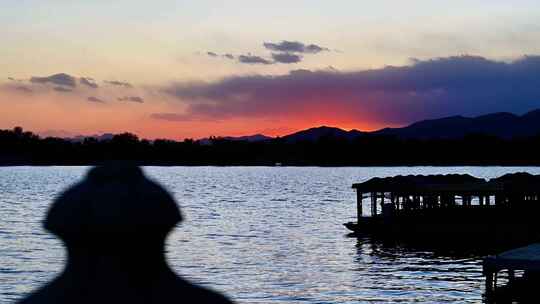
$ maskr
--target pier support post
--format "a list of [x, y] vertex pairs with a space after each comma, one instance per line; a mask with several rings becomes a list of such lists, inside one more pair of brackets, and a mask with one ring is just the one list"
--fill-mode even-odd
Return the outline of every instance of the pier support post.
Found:
[[377, 196], [376, 192], [372, 192], [371, 195], [371, 216], [373, 217], [377, 215]]
[[492, 272], [488, 272], [484, 275], [486, 275], [485, 288], [485, 292], [486, 296], [490, 296], [492, 295], [494, 286], [493, 285], [493, 274]]
[[357, 223], [358, 221], [359, 223], [362, 216], [363, 212], [362, 205], [363, 207], [362, 201], [363, 203], [363, 193], [357, 190], [356, 192], [357, 196]]
[[515, 279], [515, 273], [514, 269], [508, 269], [508, 279], [510, 283], [514, 283], [513, 282]]

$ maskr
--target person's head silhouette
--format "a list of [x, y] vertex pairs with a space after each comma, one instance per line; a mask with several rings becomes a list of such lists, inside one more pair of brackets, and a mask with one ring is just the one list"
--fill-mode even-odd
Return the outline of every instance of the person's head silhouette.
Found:
[[44, 223], [45, 229], [53, 233], [63, 240], [67, 248], [68, 256], [66, 268], [56, 279], [21, 301], [20, 303], [213, 303], [231, 303], [225, 297], [217, 293], [191, 284], [177, 276], [166, 263], [164, 251], [166, 235], [182, 220], [180, 211], [172, 196], [159, 185], [145, 177], [140, 168], [126, 165], [110, 165], [92, 168], [84, 180], [68, 189], [56, 199], [49, 210]]

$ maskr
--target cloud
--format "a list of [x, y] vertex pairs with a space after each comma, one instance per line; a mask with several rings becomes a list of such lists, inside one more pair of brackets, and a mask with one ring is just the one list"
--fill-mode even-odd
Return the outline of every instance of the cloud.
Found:
[[87, 77], [81, 77], [79, 80], [80, 83], [94, 89], [98, 88], [98, 86], [95, 81], [94, 79]]
[[[302, 60], [302, 56], [296, 54], [288, 53], [271, 53], [272, 60], [260, 56], [250, 55], [252, 54], [244, 55], [238, 55], [237, 59], [239, 63], [248, 64], [255, 64], [270, 65], [278, 63], [283, 63], [287, 64], [300, 62]], [[233, 60], [236, 58], [231, 54], [224, 54], [223, 57], [229, 59]]]
[[221, 54], [221, 55], [215, 52], [209, 51], [207, 51], [206, 54], [207, 55], [210, 57], [222, 57], [222, 58], [234, 60], [235, 58], [235, 56], [229, 53]]
[[69, 87], [73, 88], [76, 87], [76, 81], [75, 77], [72, 76], [64, 73], [58, 73], [60, 74], [55, 74], [50, 76], [42, 77], [37, 77], [35, 76], [30, 78], [30, 83], [46, 84], [50, 83], [51, 84]]
[[15, 90], [25, 93], [32, 93], [33, 91], [33, 90], [25, 86], [18, 86], [14, 87]]
[[15, 82], [24, 82], [24, 80], [20, 79], [16, 79], [12, 77], [7, 77], [8, 80]]
[[274, 63], [264, 58], [259, 56], [255, 56], [250, 54], [247, 55], [240, 55], [238, 56], [238, 60], [240, 63], [249, 64], [259, 64], [268, 65]]
[[297, 41], [288, 41], [284, 40], [278, 43], [264, 42], [263, 45], [266, 49], [273, 51], [288, 53], [311, 53], [313, 54], [325, 51], [329, 51], [329, 48], [319, 46], [315, 44], [309, 44], [307, 45], [301, 42]]
[[159, 120], [163, 120], [173, 122], [191, 122], [195, 121], [200, 122], [217, 122], [222, 120], [220, 119], [211, 118], [203, 115], [195, 115], [191, 113], [181, 113], [165, 112], [160, 113], [154, 113], [150, 114], [151, 118]]
[[288, 53], [272, 53], [272, 57], [275, 62], [287, 64], [296, 63], [300, 62], [302, 60], [302, 56], [296, 54]]
[[151, 118], [160, 120], [173, 121], [180, 122], [189, 121], [193, 121], [194, 119], [193, 115], [189, 115], [178, 113], [154, 113], [150, 115]]
[[354, 71], [338, 71], [329, 69], [317, 71], [297, 70], [285, 75], [253, 75], [229, 77], [215, 82], [175, 83], [164, 90], [188, 106], [184, 115], [212, 119], [225, 119], [239, 117], [264, 117], [300, 115], [323, 116], [340, 115], [358, 121], [378, 121], [384, 123], [402, 124], [429, 117], [437, 117], [462, 114], [473, 115], [497, 111], [523, 112], [540, 107], [540, 56], [526, 56], [510, 62], [497, 61], [475, 56], [457, 56], [427, 60], [417, 60], [406, 66], [390, 66], [378, 69]]
[[71, 89], [59, 86], [58, 87], [54, 87], [54, 90], [58, 92], [73, 92], [73, 90]]
[[143, 103], [144, 101], [145, 100], [141, 97], [137, 96], [127, 96], [119, 98], [118, 97], [118, 101], [126, 101], [139, 103]]
[[105, 103], [106, 101], [97, 97], [93, 96], [91, 96], [87, 98], [87, 101], [91, 102], [100, 103]]
[[134, 87], [129, 83], [127, 82], [115, 81], [111, 81], [105, 80], [104, 83], [111, 85], [124, 87], [126, 88], [130, 88]]
[[[98, 85], [98, 80], [90, 77], [82, 77], [74, 76], [63, 73], [58, 73], [49, 76], [41, 77], [35, 76], [25, 80], [21, 80], [14, 77], [7, 77], [8, 81], [4, 84], [0, 83], [0, 90], [9, 90], [13, 92], [31, 94], [36, 97], [49, 94], [53, 92], [66, 93], [73, 97], [77, 97], [83, 100], [96, 103], [104, 103], [109, 101], [95, 96], [110, 94], [109, 99], [137, 103], [145, 103], [144, 97], [139, 96], [125, 95], [125, 88], [132, 88], [133, 86], [127, 82], [108, 80], [102, 82], [116, 87], [106, 88]], [[95, 93], [88, 94], [88, 87]], [[87, 97], [89, 94], [94, 96]]]
[[[237, 59], [238, 63], [249, 64], [255, 64], [268, 65], [280, 63], [285, 64], [291, 64], [301, 62], [303, 58], [301, 54], [314, 54], [325, 51], [329, 51], [330, 49], [313, 44], [306, 44], [296, 41], [285, 41], [285, 40], [278, 43], [264, 42], [263, 45], [266, 49], [273, 51], [271, 54], [271, 59], [267, 59], [261, 56], [257, 56], [250, 53], [246, 55], [241, 55], [235, 56], [229, 53], [222, 54], [221, 57], [232, 60]], [[217, 53], [209, 51], [205, 53], [211, 57], [216, 57], [221, 56]]]

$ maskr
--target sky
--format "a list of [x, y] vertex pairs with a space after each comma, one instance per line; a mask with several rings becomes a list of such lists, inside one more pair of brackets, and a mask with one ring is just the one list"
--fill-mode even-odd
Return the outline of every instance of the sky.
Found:
[[0, 2], [0, 103], [0, 128], [8, 129], [19, 126], [45, 136], [68, 136], [131, 132], [145, 138], [200, 138], [210, 136], [235, 136], [261, 133], [273, 136], [283, 135], [306, 128], [324, 125], [363, 130], [403, 126], [419, 120], [457, 115], [472, 116], [501, 111], [521, 114], [540, 107], [540, 7], [537, 1], [461, 1], [370, 1], [348, 0], [228, 1], [48, 0], [6, 0]]

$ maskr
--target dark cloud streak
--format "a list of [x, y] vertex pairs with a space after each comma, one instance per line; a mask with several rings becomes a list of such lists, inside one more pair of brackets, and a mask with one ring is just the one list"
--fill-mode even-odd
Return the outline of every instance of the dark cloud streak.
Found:
[[54, 87], [54, 90], [58, 92], [62, 92], [65, 93], [69, 92], [73, 92], [73, 90], [71, 89], [59, 86], [58, 87]]
[[58, 73], [60, 74], [55, 74], [50, 76], [42, 77], [37, 77], [35, 76], [30, 78], [30, 83], [46, 84], [50, 83], [51, 84], [69, 87], [73, 88], [76, 87], [76, 78], [70, 75], [63, 73]]
[[7, 77], [7, 79], [14, 82], [20, 82], [18, 83], [23, 82], [25, 81], [21, 79], [16, 79], [12, 77]]
[[259, 64], [268, 65], [273, 63], [273, 62], [264, 58], [259, 56], [255, 56], [250, 54], [246, 55], [240, 55], [238, 56], [238, 60], [240, 63], [249, 64]]
[[132, 88], [133, 86], [129, 83], [128, 82], [116, 81], [105, 80], [104, 83], [115, 86], [119, 86], [127, 88]]
[[154, 113], [150, 115], [151, 118], [160, 120], [171, 121], [179, 122], [192, 121], [194, 120], [192, 116], [190, 115], [175, 113]]
[[263, 43], [263, 46], [267, 49], [274, 51], [286, 53], [311, 53], [313, 54], [325, 51], [329, 51], [329, 49], [324, 47], [319, 46], [315, 44], [309, 44], [307, 45], [301, 42], [297, 41], [289, 41], [285, 40], [278, 43], [266, 42]]
[[141, 97], [137, 96], [126, 96], [116, 99], [119, 101], [126, 101], [139, 103], [143, 103], [144, 101], [145, 100]]
[[302, 61], [302, 56], [296, 54], [288, 53], [272, 53], [272, 57], [275, 62], [280, 63], [288, 64], [297, 63], [301, 61]]
[[18, 86], [14, 88], [15, 90], [25, 93], [32, 93], [33, 91], [33, 90], [27, 87], [23, 86]]
[[[313, 44], [307, 45], [301, 42], [295, 41], [287, 41], [285, 40], [278, 43], [264, 42], [263, 45], [266, 49], [273, 51], [271, 54], [271, 59], [267, 59], [261, 56], [253, 55], [249, 53], [246, 55], [239, 55], [236, 57], [233, 55], [228, 53], [221, 55], [221, 57], [232, 60], [236, 58], [239, 63], [246, 64], [253, 64], [268, 65], [281, 63], [282, 64], [292, 64], [301, 62], [303, 58], [301, 54], [314, 54], [329, 50], [330, 49]], [[220, 56], [218, 53], [207, 51], [206, 54], [211, 57], [216, 57]]]
[[81, 77], [79, 80], [80, 83], [94, 89], [97, 89], [98, 87], [98, 86], [94, 80], [94, 79], [87, 77]]
[[91, 102], [100, 103], [105, 103], [106, 101], [97, 97], [93, 96], [91, 96], [87, 98], [87, 101]]

